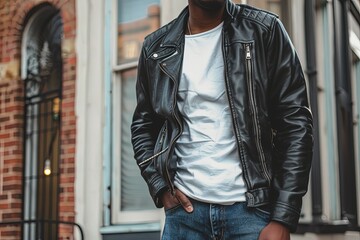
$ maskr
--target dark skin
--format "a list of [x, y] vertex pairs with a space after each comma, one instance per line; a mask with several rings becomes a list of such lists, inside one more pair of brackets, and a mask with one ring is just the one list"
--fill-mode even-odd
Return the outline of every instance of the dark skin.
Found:
[[[188, 29], [186, 29], [186, 34], [195, 34], [207, 31], [216, 27], [223, 21], [223, 17], [225, 8], [226, 0], [188, 0], [189, 10]], [[290, 233], [288, 229], [283, 225], [275, 221], [270, 221], [270, 223], [262, 230], [258, 239], [261, 240], [290, 240]], [[173, 195], [169, 192], [164, 193], [161, 198], [165, 209], [171, 208], [181, 204], [185, 211], [189, 213], [193, 212], [193, 207], [190, 201], [187, 196], [177, 189]]]

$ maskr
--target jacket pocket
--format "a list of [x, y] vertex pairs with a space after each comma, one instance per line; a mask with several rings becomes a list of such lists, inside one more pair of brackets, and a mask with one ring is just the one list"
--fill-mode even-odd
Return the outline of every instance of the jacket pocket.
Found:
[[165, 141], [167, 130], [167, 121], [165, 121], [160, 131], [159, 132], [154, 148], [154, 154], [150, 157], [139, 163], [139, 166], [142, 166], [150, 162], [151, 162], [159, 156], [166, 152], [168, 148], [169, 147], [165, 147]]

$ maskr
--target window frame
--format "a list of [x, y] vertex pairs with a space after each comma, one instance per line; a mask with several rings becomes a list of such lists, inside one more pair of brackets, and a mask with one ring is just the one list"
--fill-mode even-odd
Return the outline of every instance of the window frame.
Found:
[[[122, 126], [121, 117], [121, 110], [122, 98], [121, 94], [122, 88], [122, 82], [121, 73], [129, 70], [136, 69], [138, 65], [138, 59], [127, 63], [118, 64], [118, 59], [118, 0], [112, 0], [112, 9], [115, 9], [112, 17], [111, 26], [111, 35], [112, 43], [111, 45], [114, 50], [112, 52], [112, 60], [111, 64], [112, 68], [112, 102], [115, 103], [111, 107], [112, 114], [111, 119], [111, 126], [112, 130], [111, 143], [112, 147], [111, 154], [111, 163], [112, 167], [111, 174], [111, 223], [123, 225], [126, 224], [148, 224], [159, 223], [163, 220], [163, 213], [162, 209], [158, 209], [150, 210], [128, 211], [121, 211], [121, 185], [119, 179], [121, 180], [121, 124]], [[161, 0], [158, 4], [161, 5]], [[139, 177], [141, 177], [140, 172], [139, 173]], [[159, 225], [159, 231], [160, 229], [160, 224]]]
[[[355, 194], [358, 200], [360, 199], [360, 40], [356, 33], [350, 28], [349, 33], [349, 38], [351, 51], [353, 55], [352, 69], [351, 74], [351, 80], [353, 85], [352, 89], [352, 93], [353, 111], [354, 124], [353, 129], [354, 133], [355, 167], [356, 192]], [[360, 204], [357, 200], [357, 223], [360, 227]]]

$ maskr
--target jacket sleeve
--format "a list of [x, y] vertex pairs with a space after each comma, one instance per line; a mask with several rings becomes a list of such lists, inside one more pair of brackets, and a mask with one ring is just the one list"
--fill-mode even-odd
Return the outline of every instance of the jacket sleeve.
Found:
[[295, 231], [299, 220], [302, 203], [302, 198], [307, 191], [313, 148], [312, 123], [312, 115], [309, 107], [305, 80], [299, 60], [289, 37], [280, 21], [277, 18], [274, 23], [269, 41], [267, 61], [270, 84], [269, 92], [270, 100], [270, 115], [272, 127], [274, 131], [273, 154], [273, 167], [274, 175], [272, 189], [273, 187], [273, 210], [271, 216], [272, 220], [280, 222], [289, 228], [291, 232]]
[[134, 156], [139, 167], [142, 175], [148, 186], [151, 195], [157, 207], [162, 207], [162, 203], [159, 199], [159, 195], [168, 188], [162, 176], [158, 172], [155, 167], [154, 161], [146, 161], [154, 155], [154, 147], [162, 120], [157, 116], [152, 107], [149, 95], [149, 83], [145, 51], [143, 47], [138, 66], [138, 73], [136, 86], [137, 104], [133, 117], [131, 128], [133, 151], [134, 149]]

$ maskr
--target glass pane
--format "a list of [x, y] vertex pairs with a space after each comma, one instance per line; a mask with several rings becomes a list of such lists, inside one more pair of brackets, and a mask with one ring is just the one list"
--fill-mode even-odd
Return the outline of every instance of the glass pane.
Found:
[[358, 224], [360, 227], [360, 205], [359, 201], [360, 197], [360, 147], [360, 129], [359, 125], [360, 103], [360, 63], [358, 58], [357, 61], [354, 63], [353, 70], [354, 75], [353, 80], [355, 87], [352, 89], [355, 89], [353, 95], [355, 99], [354, 104], [354, 116], [355, 122], [354, 126], [355, 146], [355, 155], [356, 159], [355, 163], [356, 167], [356, 172], [357, 180], [356, 178], [358, 206], [357, 204], [358, 213], [357, 211], [358, 217]]
[[159, 4], [160, 0], [118, 0], [118, 34], [117, 41], [118, 47], [117, 54], [118, 52], [117, 63], [120, 64], [136, 61], [139, 55], [144, 37], [146, 36], [160, 27], [160, 8]]
[[352, 51], [352, 93], [353, 113], [354, 133], [355, 167], [355, 187], [357, 203], [356, 208], [358, 210], [350, 214], [357, 215], [357, 225], [360, 225], [360, 170], [360, 128], [359, 124], [360, 116], [360, 25], [352, 14], [348, 14], [350, 40], [350, 44]]
[[281, 0], [266, 0], [268, 1], [260, 0], [248, 0], [247, 2], [248, 4], [259, 8], [268, 10], [277, 14], [280, 16], [281, 16]]
[[154, 209], [155, 207], [149, 193], [145, 182], [140, 175], [140, 171], [133, 157], [133, 152], [131, 142], [131, 137], [130, 128], [132, 120], [132, 116], [136, 105], [135, 89], [136, 69], [131, 69], [121, 73], [121, 181], [121, 211], [148, 210]]
[[269, 11], [278, 15], [284, 25], [290, 36], [292, 36], [292, 20], [293, 16], [291, 14], [292, 10], [291, 7], [294, 2], [286, 0], [247, 0], [247, 2], [246, 3], [252, 6], [263, 9]]

